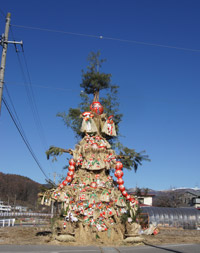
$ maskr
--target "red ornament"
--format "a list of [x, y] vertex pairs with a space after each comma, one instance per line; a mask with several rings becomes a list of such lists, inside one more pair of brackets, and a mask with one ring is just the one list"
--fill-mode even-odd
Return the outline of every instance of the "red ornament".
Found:
[[128, 194], [125, 190], [122, 192], [122, 195], [126, 197]]
[[130, 199], [131, 203], [135, 203], [135, 198], [132, 198]]
[[67, 185], [68, 181], [64, 180], [62, 183], [64, 186]]
[[67, 176], [73, 177], [74, 173], [73, 171], [69, 171], [67, 174]]
[[73, 171], [74, 172], [75, 171], [75, 167], [72, 165], [71, 164], [68, 168], [69, 171]]
[[122, 185], [120, 184], [124, 184], [124, 182], [122, 178], [121, 177], [117, 179], [117, 184]]
[[131, 198], [130, 194], [129, 196], [128, 194], [126, 197], [126, 200], [130, 200]]
[[70, 159], [69, 162], [70, 165], [75, 166], [76, 164], [74, 160], [75, 159]]
[[155, 230], [153, 232], [154, 235], [157, 235], [159, 232], [158, 228], [155, 228]]
[[65, 186], [62, 184], [60, 184], [59, 187], [62, 188]]
[[97, 183], [96, 182], [92, 182], [90, 185], [90, 187], [95, 189], [96, 187], [97, 189]]
[[117, 170], [121, 170], [123, 168], [123, 164], [119, 161], [118, 160], [115, 166], [116, 171]]
[[114, 177], [121, 178], [123, 176], [123, 172], [120, 170], [116, 170], [114, 174], [116, 176]]
[[94, 102], [90, 105], [90, 109], [91, 111], [97, 113], [95, 114], [101, 115], [103, 112], [103, 107], [100, 102], [96, 102], [98, 101]]
[[66, 179], [69, 183], [70, 182], [72, 181], [72, 177], [71, 176], [67, 176]]
[[124, 185], [122, 184], [120, 185], [118, 186], [120, 187], [118, 187], [121, 192], [122, 190], [122, 193], [125, 189]]

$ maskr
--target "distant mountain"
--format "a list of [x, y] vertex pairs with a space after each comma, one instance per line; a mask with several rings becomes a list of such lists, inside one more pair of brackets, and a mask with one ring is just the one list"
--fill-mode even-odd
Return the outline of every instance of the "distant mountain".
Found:
[[[152, 194], [156, 196], [167, 195], [167, 194], [175, 192], [176, 193], [184, 194], [184, 193], [189, 191], [189, 192], [200, 195], [200, 188], [173, 188], [175, 189], [163, 190], [158, 190], [148, 189], [148, 193], [151, 194]], [[137, 188], [130, 188], [126, 190], [128, 191], [126, 192], [132, 193], [130, 192], [135, 192]], [[140, 190], [143, 192], [143, 189]]]
[[[156, 191], [152, 189], [149, 189], [148, 187], [148, 194], [157, 195], [158, 191]], [[130, 188], [128, 189], [127, 190], [127, 191], [129, 194], [134, 193], [137, 191], [137, 188]], [[143, 187], [142, 189], [140, 189], [143, 194], [144, 190]]]
[[4, 201], [4, 203], [12, 205], [22, 205], [27, 206], [33, 210], [38, 207], [37, 198], [37, 194], [41, 191], [42, 185], [34, 181], [27, 177], [22, 176], [13, 174], [5, 174], [1, 172], [0, 173], [0, 200]]

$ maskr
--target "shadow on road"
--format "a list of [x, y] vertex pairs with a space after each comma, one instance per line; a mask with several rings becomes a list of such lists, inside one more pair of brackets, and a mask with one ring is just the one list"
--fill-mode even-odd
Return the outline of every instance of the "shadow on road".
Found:
[[171, 252], [177, 253], [181, 253], [183, 252], [171, 249], [165, 248], [158, 246], [152, 245], [147, 243], [143, 243], [147, 246], [149, 246], [155, 248], [160, 249]]

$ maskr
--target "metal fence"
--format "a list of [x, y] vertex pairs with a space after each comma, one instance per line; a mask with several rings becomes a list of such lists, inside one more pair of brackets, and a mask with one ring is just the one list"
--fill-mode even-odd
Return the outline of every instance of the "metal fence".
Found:
[[37, 216], [44, 217], [50, 217], [53, 215], [51, 214], [41, 213], [25, 212], [0, 212], [0, 217], [36, 217], [34, 216], [39, 217]]
[[4, 219], [0, 220], [0, 226], [5, 227], [6, 225], [9, 226], [14, 226], [15, 224], [15, 219], [14, 218], [12, 219]]

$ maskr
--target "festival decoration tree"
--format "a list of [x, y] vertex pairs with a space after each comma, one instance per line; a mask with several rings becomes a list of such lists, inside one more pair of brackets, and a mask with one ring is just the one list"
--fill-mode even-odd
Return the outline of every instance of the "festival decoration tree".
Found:
[[[91, 231], [98, 233], [109, 230], [115, 231], [116, 225], [120, 225], [122, 221], [121, 217], [125, 215], [135, 218], [138, 208], [138, 203], [137, 199], [129, 195], [125, 189], [123, 177], [123, 168], [132, 169], [137, 170], [139, 164], [144, 160], [148, 160], [148, 156], [126, 147], [121, 144], [118, 137], [119, 131], [119, 124], [123, 115], [119, 113], [119, 105], [117, 96], [118, 90], [118, 86], [111, 84], [111, 74], [107, 74], [100, 72], [104, 60], [100, 59], [100, 52], [94, 53], [89, 54], [89, 65], [86, 71], [82, 71], [82, 82], [80, 85], [83, 90], [80, 95], [82, 100], [77, 109], [70, 108], [68, 114], [59, 112], [58, 116], [62, 118], [67, 126], [71, 127], [79, 141], [74, 150], [52, 147], [46, 152], [48, 157], [55, 157], [65, 152], [69, 153], [73, 156], [69, 161], [68, 173], [66, 178], [57, 188], [47, 192], [43, 196], [42, 203], [48, 203], [52, 200], [60, 203], [64, 219], [62, 225], [62, 229], [71, 233], [77, 229], [77, 223], [83, 228], [90, 227]], [[117, 179], [115, 182], [110, 174], [110, 170], [115, 170], [114, 174]], [[104, 95], [99, 98], [100, 91]], [[118, 150], [119, 155], [115, 154]], [[119, 233], [123, 234], [124, 230]]]

